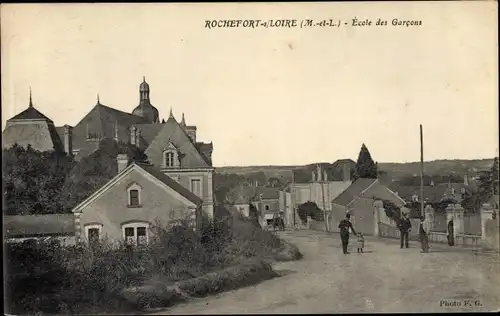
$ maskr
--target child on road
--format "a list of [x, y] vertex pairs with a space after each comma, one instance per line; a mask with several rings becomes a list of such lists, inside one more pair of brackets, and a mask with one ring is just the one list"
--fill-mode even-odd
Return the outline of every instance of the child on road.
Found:
[[357, 244], [358, 242], [357, 248], [357, 252], [360, 253], [360, 252], [363, 253], [364, 243], [364, 238], [362, 233], [360, 232], [358, 232], [357, 239]]

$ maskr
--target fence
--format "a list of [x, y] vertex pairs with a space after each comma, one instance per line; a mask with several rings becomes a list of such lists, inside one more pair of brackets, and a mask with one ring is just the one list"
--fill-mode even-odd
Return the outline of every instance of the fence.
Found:
[[464, 222], [464, 234], [469, 235], [481, 235], [481, 217], [480, 213], [474, 213], [472, 214], [465, 214], [463, 218]]
[[434, 220], [433, 227], [432, 231], [439, 232], [447, 232], [447, 221], [446, 214], [439, 213], [435, 213], [434, 216]]

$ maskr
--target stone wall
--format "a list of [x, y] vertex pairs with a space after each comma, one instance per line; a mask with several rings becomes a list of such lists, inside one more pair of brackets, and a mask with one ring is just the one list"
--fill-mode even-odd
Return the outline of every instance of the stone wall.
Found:
[[493, 208], [488, 204], [484, 204], [481, 210], [481, 219], [482, 243], [485, 248], [499, 250], [500, 236], [499, 210]]

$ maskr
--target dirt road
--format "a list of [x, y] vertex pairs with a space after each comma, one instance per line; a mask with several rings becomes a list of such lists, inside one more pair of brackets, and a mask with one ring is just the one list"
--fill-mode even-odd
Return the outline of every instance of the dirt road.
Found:
[[498, 254], [488, 253], [479, 254], [468, 250], [462, 250], [445, 246], [433, 246], [429, 254], [421, 254], [417, 243], [411, 244], [409, 249], [399, 249], [398, 241], [367, 238], [365, 254], [357, 254], [355, 248], [351, 254], [343, 255], [337, 235], [326, 235], [322, 232], [301, 231], [281, 233], [282, 237], [296, 244], [304, 255], [303, 259], [299, 261], [275, 264], [275, 269], [281, 272], [283, 276], [254, 286], [188, 302], [151, 314], [207, 314], [254, 313], [359, 313], [365, 312], [380, 313], [403, 312], [418, 312], [489, 311], [498, 310], [500, 306], [500, 266]]

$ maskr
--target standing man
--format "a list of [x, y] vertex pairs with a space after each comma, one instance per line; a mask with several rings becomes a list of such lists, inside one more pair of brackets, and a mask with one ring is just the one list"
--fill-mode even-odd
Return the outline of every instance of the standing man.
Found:
[[401, 239], [400, 244], [400, 248], [402, 249], [404, 244], [407, 249], [409, 246], [409, 233], [411, 230], [411, 222], [407, 215], [407, 213], [403, 213], [403, 217], [399, 220], [398, 227], [400, 231], [400, 237]]
[[425, 218], [425, 216], [421, 216], [420, 226], [419, 230], [421, 245], [422, 249], [421, 253], [428, 253], [429, 251], [428, 238], [429, 229], [429, 224], [428, 219]]
[[343, 252], [344, 254], [348, 254], [349, 253], [347, 250], [349, 239], [349, 228], [355, 236], [357, 234], [356, 233], [351, 222], [350, 221], [350, 215], [351, 214], [347, 213], [346, 218], [342, 220], [339, 224], [340, 231], [340, 235], [342, 243]]

